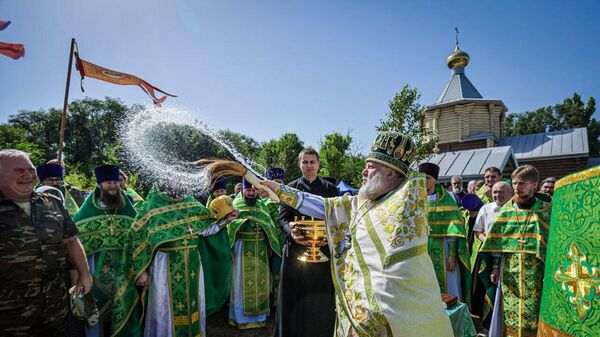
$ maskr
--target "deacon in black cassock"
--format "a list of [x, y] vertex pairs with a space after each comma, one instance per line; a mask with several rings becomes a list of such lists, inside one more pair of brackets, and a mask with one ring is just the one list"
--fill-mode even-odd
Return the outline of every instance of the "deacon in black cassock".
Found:
[[[296, 217], [303, 216], [298, 211], [282, 204], [280, 208], [279, 224], [281, 229], [287, 236], [283, 246], [279, 296], [277, 308], [277, 325], [275, 331], [275, 337], [329, 337], [333, 336], [336, 317], [335, 312], [334, 287], [331, 275], [330, 262], [313, 263], [303, 262], [296, 259], [305, 252], [306, 246], [299, 244], [292, 239], [289, 224]], [[318, 154], [314, 149], [308, 148], [301, 151], [299, 155], [299, 163], [303, 176], [289, 184], [290, 187], [325, 197], [332, 197], [337, 196], [337, 190], [335, 185], [317, 176], [320, 164]], [[320, 249], [329, 259], [329, 249], [325, 246]]]

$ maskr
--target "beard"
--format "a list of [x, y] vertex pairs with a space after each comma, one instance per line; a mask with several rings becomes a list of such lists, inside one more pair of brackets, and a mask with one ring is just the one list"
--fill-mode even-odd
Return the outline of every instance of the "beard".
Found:
[[382, 195], [387, 183], [383, 178], [381, 174], [377, 174], [370, 179], [361, 186], [358, 193], [359, 197], [365, 199], [370, 200], [374, 200], [378, 198], [378, 197]]
[[257, 200], [257, 197], [248, 197], [244, 196], [244, 199], [247, 205], [251, 207], [252, 207], [256, 204]]
[[513, 200], [516, 204], [521, 205], [525, 204], [528, 201], [534, 196], [534, 193], [533, 193], [526, 195], [520, 195], [515, 193], [514, 197], [513, 195]]
[[120, 193], [120, 191], [116, 191], [114, 195], [103, 189], [101, 189], [100, 192], [100, 200], [106, 207], [107, 208], [118, 208], [124, 205], [124, 202]]
[[458, 188], [453, 188], [453, 192], [457, 194], [461, 193], [462, 192], [462, 188], [460, 187]]

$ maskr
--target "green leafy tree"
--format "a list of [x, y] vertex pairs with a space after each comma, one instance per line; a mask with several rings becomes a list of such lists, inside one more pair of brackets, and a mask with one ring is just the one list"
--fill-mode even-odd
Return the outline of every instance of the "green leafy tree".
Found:
[[527, 111], [519, 114], [513, 113], [509, 114], [504, 122], [504, 132], [506, 136], [521, 135], [544, 132], [547, 130], [561, 130], [585, 127], [587, 128], [589, 147], [590, 145], [590, 156], [600, 156], [600, 122], [592, 117], [595, 112], [595, 97], [590, 97], [585, 105], [579, 94], [574, 93], [572, 97], [564, 99], [562, 103], [537, 109], [533, 111]]
[[285, 180], [290, 181], [301, 176], [301, 172], [298, 165], [298, 153], [304, 148], [304, 144], [295, 133], [286, 133], [278, 139], [274, 139], [266, 142], [261, 146], [259, 153], [258, 162], [267, 169], [273, 167], [279, 167], [285, 169]]
[[[73, 101], [69, 104], [67, 120], [65, 130], [64, 159], [67, 169], [75, 165], [88, 176], [93, 175], [93, 167], [102, 163], [108, 163], [121, 164], [117, 154], [119, 146], [118, 126], [124, 121], [130, 109], [119, 100], [107, 97], [103, 100], [88, 98]], [[25, 136], [28, 141], [37, 145], [42, 152], [42, 161], [53, 159], [57, 157], [59, 134], [62, 111], [56, 108], [51, 108], [47, 110], [29, 111], [21, 111], [15, 115], [10, 116], [8, 124], [25, 130]]]
[[30, 158], [35, 165], [43, 162], [43, 153], [37, 144], [30, 142], [26, 137], [26, 130], [12, 125], [4, 124], [0, 124], [0, 149], [15, 149], [24, 151], [30, 154]]
[[51, 109], [47, 111], [42, 110], [32, 111], [23, 110], [15, 115], [9, 117], [8, 124], [16, 127], [25, 131], [24, 135], [28, 142], [35, 144], [42, 151], [40, 163], [46, 162], [51, 159], [56, 159], [58, 147], [57, 146], [59, 134], [61, 115], [61, 111], [57, 109]]
[[553, 115], [553, 108], [549, 106], [549, 107], [540, 108], [534, 111], [531, 111], [518, 115], [514, 113], [509, 114], [505, 119], [504, 124], [505, 133], [509, 136], [545, 132], [546, 128], [555, 129], [559, 128], [558, 122]]
[[356, 151], [352, 149], [352, 138], [349, 132], [345, 136], [338, 132], [325, 135], [320, 144], [319, 153], [321, 161], [321, 174], [325, 176], [331, 176], [356, 186], [360, 186], [362, 181], [361, 172], [364, 167], [364, 158]]
[[421, 95], [416, 88], [412, 88], [407, 83], [402, 89], [389, 103], [390, 110], [377, 128], [377, 131], [396, 131], [406, 135], [412, 139], [415, 144], [416, 151], [415, 162], [420, 162], [431, 154], [437, 146], [438, 139], [434, 132], [428, 129], [423, 122], [425, 108], [419, 102]]

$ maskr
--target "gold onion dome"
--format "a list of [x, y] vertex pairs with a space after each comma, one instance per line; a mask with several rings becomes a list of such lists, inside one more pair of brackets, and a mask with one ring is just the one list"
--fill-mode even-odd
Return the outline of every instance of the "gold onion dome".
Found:
[[468, 54], [460, 49], [457, 45], [454, 51], [447, 59], [447, 64], [450, 69], [453, 69], [457, 67], [465, 67], [469, 62], [470, 58]]

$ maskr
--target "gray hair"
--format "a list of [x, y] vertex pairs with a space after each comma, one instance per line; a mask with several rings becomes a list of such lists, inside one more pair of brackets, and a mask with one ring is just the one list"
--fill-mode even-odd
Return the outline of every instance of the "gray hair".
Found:
[[461, 184], [463, 180], [461, 176], [455, 175], [456, 176], [452, 176], [450, 181], [452, 182], [453, 181], [457, 180], [461, 182]]
[[470, 190], [474, 187], [473, 186], [477, 184], [477, 180], [473, 180], [469, 181], [467, 189], [467, 191], [472, 191]]
[[6, 159], [17, 158], [22, 157], [27, 159], [30, 160], [29, 153], [20, 150], [14, 149], [4, 149], [0, 150], [0, 170], [2, 166], [2, 162]]
[[557, 179], [554, 177], [549, 177], [547, 178], [542, 181], [542, 185], [547, 182], [556, 183]]

